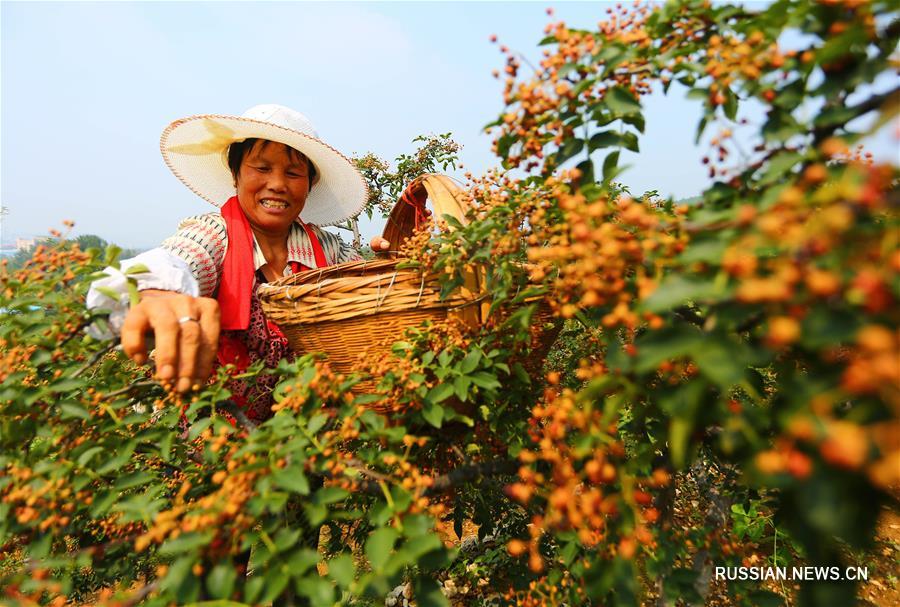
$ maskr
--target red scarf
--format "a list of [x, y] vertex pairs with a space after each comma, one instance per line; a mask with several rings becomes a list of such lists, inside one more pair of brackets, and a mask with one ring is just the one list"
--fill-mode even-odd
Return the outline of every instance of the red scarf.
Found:
[[[251, 227], [235, 195], [223, 205], [221, 212], [226, 224], [227, 245], [217, 297], [220, 309], [222, 330], [246, 330], [249, 326], [252, 291], [255, 271], [253, 257], [253, 236]], [[306, 231], [312, 247], [317, 268], [328, 266], [321, 244], [312, 230], [305, 224], [301, 224]], [[304, 265], [298, 264], [301, 270], [311, 269]]]

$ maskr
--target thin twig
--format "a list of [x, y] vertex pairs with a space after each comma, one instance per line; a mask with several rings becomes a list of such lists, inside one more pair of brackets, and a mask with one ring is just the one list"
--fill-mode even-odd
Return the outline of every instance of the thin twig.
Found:
[[355, 459], [350, 459], [345, 464], [347, 469], [355, 470], [362, 475], [375, 481], [390, 482], [390, 477], [386, 475], [369, 469], [364, 466], [363, 463]]
[[82, 330], [90, 324], [91, 320], [89, 319], [85, 319], [80, 322], [78, 326], [69, 333], [66, 338], [61, 341], [57, 347], [61, 348], [63, 346], [76, 336], [80, 334]]
[[[900, 95], [900, 86], [890, 91], [880, 94], [871, 96], [866, 100], [848, 108], [851, 112], [855, 114], [854, 119], [860, 117], [869, 112], [880, 108], [886, 102], [893, 98], [896, 100]], [[833, 125], [817, 128], [813, 130], [814, 140], [814, 145], [824, 140], [840, 128], [846, 126], [846, 121]]]
[[160, 580], [157, 579], [139, 589], [132, 595], [123, 601], [115, 603], [121, 607], [131, 607], [140, 603], [149, 595], [154, 592], [157, 591], [160, 585]]
[[106, 347], [94, 353], [87, 362], [83, 366], [76, 370], [72, 376], [72, 378], [77, 378], [95, 364], [107, 354], [114, 350], [119, 344], [116, 342], [112, 342]]
[[248, 431], [252, 431], [257, 428], [257, 424], [248, 418], [240, 406], [231, 400], [224, 400], [216, 403], [215, 405], [217, 412], [223, 412], [233, 417], [236, 421], [239, 424]]
[[105, 395], [105, 399], [108, 400], [115, 397], [125, 395], [140, 389], [161, 386], [161, 384], [154, 380], [136, 382], [124, 388], [109, 393]]

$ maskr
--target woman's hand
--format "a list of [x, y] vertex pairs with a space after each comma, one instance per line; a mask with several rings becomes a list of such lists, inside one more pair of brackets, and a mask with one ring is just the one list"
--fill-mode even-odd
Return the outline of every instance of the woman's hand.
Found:
[[220, 328], [219, 306], [215, 299], [189, 296], [169, 291], [153, 290], [143, 290], [140, 303], [129, 310], [122, 329], [121, 342], [125, 354], [138, 364], [143, 364], [148, 359], [145, 335], [152, 331], [155, 341], [155, 355], [156, 377], [162, 381], [175, 382], [176, 391], [185, 392], [195, 386], [202, 385], [211, 373], [217, 351]]
[[374, 252], [380, 252], [387, 251], [390, 247], [390, 242], [384, 238], [380, 236], [376, 236], [372, 238], [370, 245]]

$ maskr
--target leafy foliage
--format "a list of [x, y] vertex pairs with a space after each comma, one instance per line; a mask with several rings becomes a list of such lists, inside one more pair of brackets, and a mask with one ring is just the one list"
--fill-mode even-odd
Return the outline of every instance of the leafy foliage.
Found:
[[[874, 128], [896, 114], [898, 91], [879, 93], [870, 85], [888, 66], [900, 36], [896, 8], [887, 2], [804, 2], [780, 0], [757, 12], [694, 1], [616, 10], [592, 32], [549, 23], [544, 61], [532, 76], [518, 80], [519, 58], [507, 55], [504, 114], [493, 124], [497, 154], [508, 169], [472, 180], [470, 222], [433, 235], [425, 231], [406, 249], [415, 264], [445, 273], [449, 291], [475, 266], [484, 273], [486, 317], [481, 325], [429, 324], [397, 340], [392, 356], [359, 369], [379, 381], [374, 394], [351, 393], [359, 377], [341, 377], [311, 354], [267, 371], [280, 377], [273, 418], [254, 428], [233, 409], [222, 376], [183, 399], [81, 332], [90, 319], [80, 303], [88, 281], [109, 259], [64, 242], [41, 248], [22, 269], [3, 273], [0, 384], [0, 527], [2, 584], [10, 601], [117, 600], [155, 604], [225, 598], [250, 604], [378, 604], [399, 585], [422, 606], [447, 604], [632, 605], [652, 594], [701, 602], [711, 590], [703, 581], [711, 566], [753, 562], [760, 545], [785, 541], [792, 555], [819, 566], [843, 564], [843, 547], [864, 548], [871, 543], [876, 515], [898, 481], [900, 389], [897, 167], [876, 165], [854, 146], [866, 134], [858, 117], [875, 115]], [[620, 148], [639, 150], [644, 96], [677, 81], [702, 105], [698, 134], [718, 128], [707, 160], [714, 182], [690, 207], [648, 195], [636, 200], [616, 185]], [[855, 585], [807, 582], [798, 595], [799, 604], [851, 603]], [[692, 475], [709, 507], [676, 525], [675, 485]], [[726, 587], [735, 604], [771, 604], [780, 597], [744, 581]], [[541, 345], [553, 318], [566, 324], [543, 369]], [[767, 108], [762, 124], [741, 124], [741, 112], [751, 101]], [[731, 133], [740, 126], [754, 130], [756, 148], [742, 153]], [[782, 50], [786, 34], [802, 34], [803, 49]], [[453, 548], [453, 539], [477, 528], [477, 539]]]

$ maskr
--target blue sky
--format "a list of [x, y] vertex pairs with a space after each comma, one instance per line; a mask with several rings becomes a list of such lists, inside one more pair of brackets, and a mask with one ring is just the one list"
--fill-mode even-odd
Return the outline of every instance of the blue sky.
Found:
[[[490, 152], [490, 139], [480, 131], [502, 110], [501, 84], [490, 72], [503, 66], [503, 57], [489, 39], [491, 33], [536, 64], [548, 5], [555, 7], [557, 17], [576, 27], [593, 28], [610, 3], [484, 3], [376, 3], [223, 2], [81, 3], [2, 2], [1, 150], [2, 203], [8, 210], [0, 235], [5, 246], [19, 236], [42, 235], [66, 218], [76, 221], [75, 234], [93, 233], [128, 247], [152, 247], [173, 232], [180, 218], [214, 208], [188, 191], [164, 166], [158, 148], [159, 134], [172, 119], [203, 113], [239, 114], [257, 103], [281, 103], [301, 111], [313, 121], [323, 139], [347, 155], [373, 152], [388, 160], [413, 150], [412, 138], [420, 134], [450, 132], [464, 147], [460, 155], [466, 168], [478, 174], [497, 163]], [[641, 155], [622, 159], [633, 166], [621, 179], [638, 193], [650, 188], [679, 198], [695, 194], [707, 183], [699, 149], [689, 149], [700, 108], [683, 100], [683, 90], [646, 100], [647, 131], [641, 142]], [[872, 147], [878, 157], [897, 157], [897, 139], [885, 135]], [[379, 233], [381, 224], [363, 225], [366, 236]]]

